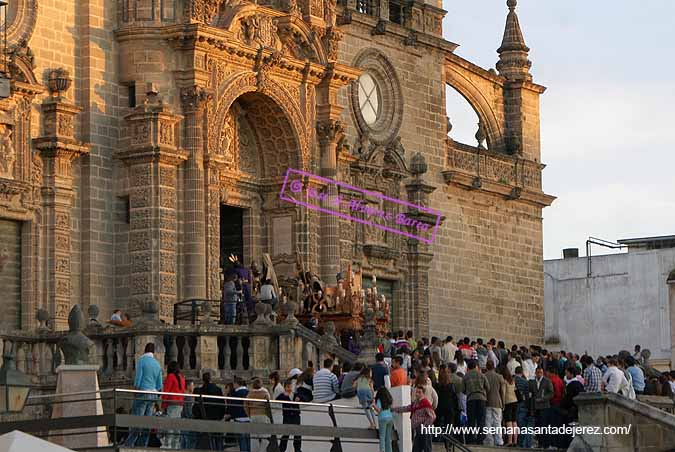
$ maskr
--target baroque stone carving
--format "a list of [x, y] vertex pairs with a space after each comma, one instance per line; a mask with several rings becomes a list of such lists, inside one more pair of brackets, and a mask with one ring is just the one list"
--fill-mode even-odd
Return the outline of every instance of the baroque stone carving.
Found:
[[339, 43], [343, 38], [343, 34], [340, 30], [335, 27], [330, 27], [323, 38], [323, 42], [326, 53], [326, 57], [328, 61], [334, 61], [338, 59], [338, 55]]
[[11, 138], [12, 132], [11, 127], [7, 124], [0, 124], [0, 176], [9, 179], [13, 179], [14, 165], [16, 158], [16, 152]]
[[337, 17], [337, 0], [325, 0], [325, 12], [324, 16], [325, 22], [327, 27], [333, 27], [336, 25]]
[[217, 16], [222, 0], [186, 0], [184, 6], [184, 13], [186, 18], [189, 19], [206, 24], [211, 24]]
[[247, 44], [253, 46], [259, 46], [275, 48], [280, 48], [279, 39], [277, 33], [277, 24], [272, 17], [262, 14], [257, 13], [243, 18], [240, 20], [241, 25], [238, 38]]
[[95, 344], [82, 333], [86, 325], [84, 315], [79, 305], [75, 305], [71, 310], [68, 317], [69, 333], [59, 341], [58, 345], [64, 356], [66, 365], [80, 365], [89, 364], [89, 349]]

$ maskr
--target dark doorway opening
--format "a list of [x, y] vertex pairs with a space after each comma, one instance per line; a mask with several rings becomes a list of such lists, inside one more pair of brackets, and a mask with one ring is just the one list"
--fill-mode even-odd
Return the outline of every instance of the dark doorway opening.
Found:
[[231, 264], [228, 258], [231, 254], [237, 256], [240, 262], [244, 263], [243, 220], [244, 209], [226, 205], [221, 205], [220, 210], [220, 262], [221, 268], [226, 268]]

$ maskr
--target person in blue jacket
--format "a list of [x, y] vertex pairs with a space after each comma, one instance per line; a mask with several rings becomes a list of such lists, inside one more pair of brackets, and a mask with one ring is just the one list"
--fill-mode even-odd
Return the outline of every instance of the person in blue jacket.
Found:
[[[136, 373], [134, 383], [134, 389], [141, 391], [152, 391], [161, 392], [163, 387], [162, 374], [162, 368], [156, 358], [154, 357], [155, 347], [154, 343], [149, 343], [145, 345], [144, 354], [136, 361]], [[159, 394], [137, 394], [132, 406], [131, 414], [138, 416], [152, 416], [154, 406], [159, 400]], [[126, 447], [148, 447], [149, 437], [149, 433], [147, 429], [131, 429], [126, 442]]]

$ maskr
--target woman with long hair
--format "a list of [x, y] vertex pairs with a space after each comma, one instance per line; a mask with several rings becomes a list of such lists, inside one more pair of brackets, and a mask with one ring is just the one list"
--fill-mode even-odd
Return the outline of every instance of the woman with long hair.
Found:
[[507, 447], [514, 447], [517, 443], [518, 437], [516, 428], [517, 426], [517, 414], [518, 400], [516, 392], [516, 384], [511, 373], [507, 367], [501, 367], [497, 370], [504, 378], [506, 385], [503, 414], [505, 426], [513, 433], [507, 435], [506, 444]]
[[463, 352], [461, 350], [457, 350], [455, 353], [455, 359], [457, 364], [457, 368], [456, 372], [459, 373], [463, 373], [461, 374], [466, 375], [467, 369], [467, 365], [465, 361]]
[[[186, 387], [185, 379], [181, 372], [177, 362], [172, 360], [167, 367], [167, 376], [165, 380], [162, 392], [173, 394], [168, 394], [162, 395], [162, 408], [168, 417], [173, 418], [181, 418], [184, 400], [184, 396], [179, 394], [184, 394]], [[163, 448], [174, 449], [180, 449], [181, 445], [181, 439], [180, 431], [168, 430], [164, 436], [162, 442]]]
[[373, 402], [374, 396], [372, 374], [371, 367], [364, 367], [359, 376], [353, 384], [356, 387], [358, 400], [361, 406], [364, 410], [367, 418], [370, 424], [369, 428], [376, 429], [375, 416], [371, 407]]
[[385, 386], [379, 388], [375, 396], [375, 405], [374, 409], [378, 416], [379, 437], [380, 447], [380, 452], [392, 452], [393, 420], [393, 415], [391, 411], [391, 408], [393, 404], [393, 397]]
[[433, 386], [438, 396], [438, 404], [435, 410], [436, 415], [437, 425], [443, 426], [451, 424], [457, 426], [459, 423], [459, 398], [451, 379], [450, 372], [447, 367], [443, 367], [439, 373], [438, 381]]

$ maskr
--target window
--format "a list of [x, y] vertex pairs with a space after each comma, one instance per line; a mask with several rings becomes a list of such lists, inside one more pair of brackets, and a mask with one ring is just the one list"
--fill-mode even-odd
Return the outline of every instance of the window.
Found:
[[135, 83], [131, 83], [128, 87], [128, 104], [129, 108], [135, 108], [136, 106], [136, 96]]
[[389, 18], [390, 22], [399, 24], [403, 25], [403, 16], [402, 5], [400, 0], [391, 0], [389, 3]]
[[379, 116], [380, 102], [380, 96], [379, 89], [375, 80], [370, 74], [365, 73], [359, 78], [358, 87], [358, 98], [360, 111], [364, 121], [369, 126], [374, 124], [377, 120]]

